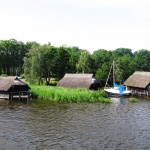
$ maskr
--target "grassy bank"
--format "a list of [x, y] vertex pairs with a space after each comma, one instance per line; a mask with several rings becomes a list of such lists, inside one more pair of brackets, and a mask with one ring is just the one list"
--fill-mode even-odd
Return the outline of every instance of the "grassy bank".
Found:
[[35, 85], [30, 85], [31, 89], [31, 93], [34, 98], [36, 96], [38, 98], [55, 102], [98, 102], [109, 103], [110, 101], [110, 99], [108, 98], [103, 90], [99, 91], [92, 91], [84, 89], [78, 89], [64, 88], [48, 86], [40, 85], [41, 86]]
[[130, 100], [128, 101], [133, 102], [138, 102], [138, 99], [133, 97], [132, 97], [128, 99]]

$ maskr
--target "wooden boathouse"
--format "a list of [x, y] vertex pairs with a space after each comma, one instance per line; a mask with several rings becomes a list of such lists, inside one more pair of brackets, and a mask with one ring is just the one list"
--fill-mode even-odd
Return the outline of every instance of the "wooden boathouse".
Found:
[[149, 94], [150, 96], [150, 72], [147, 72], [137, 71], [133, 73], [124, 83], [124, 85], [128, 86], [132, 92], [134, 94], [138, 94], [142, 95], [143, 94], [148, 96]]
[[101, 86], [100, 82], [92, 76], [94, 75], [92, 74], [65, 74], [65, 76], [58, 82], [57, 86], [61, 87], [70, 88], [83, 88], [91, 90], [98, 90]]
[[0, 99], [7, 99], [11, 100], [13, 99], [17, 99], [21, 100], [22, 99], [27, 99], [27, 101], [30, 97], [30, 95], [29, 91], [30, 87], [24, 82], [19, 79], [19, 77], [15, 76], [17, 77], [13, 76], [9, 76], [7, 77], [0, 77]]

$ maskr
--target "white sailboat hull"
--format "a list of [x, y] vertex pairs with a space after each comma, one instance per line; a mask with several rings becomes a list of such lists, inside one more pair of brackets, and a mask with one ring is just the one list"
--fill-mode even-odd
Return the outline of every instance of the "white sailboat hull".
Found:
[[121, 93], [120, 92], [118, 89], [112, 88], [110, 88], [106, 89], [108, 88], [104, 89], [104, 91], [109, 95], [111, 95], [116, 96], [114, 95], [119, 96], [130, 96], [131, 95], [131, 91], [127, 90], [126, 90]]

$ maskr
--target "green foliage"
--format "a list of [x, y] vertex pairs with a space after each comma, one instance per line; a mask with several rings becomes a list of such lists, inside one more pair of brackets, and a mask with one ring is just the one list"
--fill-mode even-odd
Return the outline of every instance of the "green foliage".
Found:
[[123, 55], [128, 55], [132, 57], [133, 55], [131, 49], [125, 48], [119, 48], [115, 50], [114, 50], [112, 54], [113, 60], [116, 60], [116, 58], [121, 57], [125, 56]]
[[69, 57], [68, 72], [71, 73], [76, 73], [77, 72], [76, 69], [76, 65], [79, 59], [81, 51], [78, 47], [69, 47], [68, 50], [70, 57]]
[[50, 80], [50, 85], [55, 86], [57, 85], [58, 81], [56, 79], [52, 78]]
[[111, 69], [107, 67], [109, 66], [110, 68], [110, 65], [106, 62], [104, 62], [100, 68], [96, 71], [96, 78], [100, 81], [103, 86], [105, 85], [106, 79], [108, 75], [109, 69]]
[[141, 50], [134, 52], [134, 56], [133, 61], [134, 66], [133, 66], [136, 70], [141, 71], [150, 71], [150, 51], [142, 49], [143, 50]]
[[[125, 48], [120, 48], [110, 51], [104, 49], [100, 49], [91, 54], [88, 51], [80, 49], [77, 47], [65, 47], [67, 46], [56, 47], [49, 45], [41, 45], [36, 42], [29, 42], [25, 43], [18, 41], [14, 39], [8, 40], [0, 40], [0, 74], [5, 74], [9, 76], [13, 76], [17, 75], [23, 77], [23, 73], [26, 80], [31, 83], [45, 84], [47, 85], [51, 84], [56, 85], [56, 82], [50, 83], [50, 80], [53, 76], [59, 80], [67, 73], [93, 73], [97, 79], [99, 79], [102, 85], [104, 85], [106, 81], [109, 70], [113, 60], [115, 60], [115, 64], [116, 82], [123, 83], [133, 72], [138, 71], [150, 71], [150, 51], [143, 49], [136, 51], [132, 53], [131, 49]], [[111, 83], [112, 79], [109, 82]]]
[[21, 74], [20, 77], [21, 79], [25, 79], [25, 75], [23, 74]]
[[132, 97], [128, 99], [130, 100], [128, 101], [133, 102], [138, 102], [138, 99], [133, 97]]
[[44, 99], [49, 101], [58, 102], [91, 102], [102, 102], [109, 103], [110, 101], [110, 100], [102, 89], [102, 91], [92, 91], [84, 89], [76, 89], [64, 88], [48, 86], [44, 86], [30, 85], [31, 89], [31, 92], [33, 96], [35, 95], [39, 98]]
[[90, 53], [88, 51], [84, 50], [85, 51], [82, 51], [78, 61], [76, 65], [77, 71], [79, 73], [89, 73], [90, 71], [90, 63], [89, 65], [90, 59]]
[[24, 62], [23, 63], [23, 58], [25, 55], [26, 52], [27, 54], [28, 49], [26, 49], [25, 44], [21, 42], [14, 39], [9, 39], [11, 40], [0, 40], [0, 74], [15, 75], [16, 75], [16, 72], [20, 74], [24, 72], [23, 71], [22, 67]]
[[34, 45], [26, 55], [26, 57], [24, 59], [24, 70], [26, 79], [31, 83], [36, 83], [41, 84], [43, 82], [42, 78], [45, 78], [47, 85], [49, 81], [48, 81], [51, 76], [52, 71], [54, 72], [55, 62], [54, 57], [56, 53], [56, 49], [53, 47], [46, 45], [41, 46], [39, 45]]
[[6, 74], [1, 74], [0, 76], [5, 77], [9, 76]]
[[[93, 70], [99, 70], [97, 69], [101, 68], [101, 66], [105, 63], [107, 63], [108, 67], [104, 66], [107, 68], [109, 68], [109, 67], [113, 60], [112, 57], [112, 52], [111, 51], [103, 50], [105, 49], [102, 49], [95, 51], [91, 57], [92, 57], [93, 62], [93, 66], [91, 66], [95, 69]], [[106, 68], [105, 70], [107, 70]]]
[[55, 73], [60, 80], [64, 75], [67, 71], [68, 73], [69, 68], [69, 64], [70, 54], [67, 48], [62, 46], [63, 47], [59, 47], [57, 50], [57, 52], [55, 58]]

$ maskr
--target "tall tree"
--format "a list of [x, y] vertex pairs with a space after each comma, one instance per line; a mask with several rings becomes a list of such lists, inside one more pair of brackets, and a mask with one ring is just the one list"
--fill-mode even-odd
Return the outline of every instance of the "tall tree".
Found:
[[134, 57], [132, 61], [133, 61], [134, 67], [134, 71], [150, 71], [150, 51], [143, 49], [135, 52], [134, 53]]
[[55, 73], [59, 79], [63, 77], [65, 73], [69, 71], [69, 62], [70, 54], [67, 48], [67, 47], [62, 46], [58, 48], [57, 47], [57, 52], [55, 58]]
[[90, 66], [90, 53], [88, 51], [84, 50], [85, 51], [82, 51], [77, 64], [76, 63], [77, 71], [78, 72], [85, 73], [89, 73], [91, 71]]
[[131, 49], [127, 48], [119, 48], [117, 49], [112, 51], [112, 56], [113, 60], [116, 60], [116, 58], [121, 57], [128, 54], [128, 55], [133, 56]]
[[123, 56], [118, 58], [116, 62], [115, 69], [115, 73], [116, 81], [120, 83], [121, 84], [133, 73], [132, 70], [132, 57], [128, 54], [127, 54]]
[[45, 46], [41, 47], [43, 46], [34, 45], [36, 46], [34, 46], [30, 49], [29, 53], [27, 53], [25, 58], [24, 59], [24, 68], [25, 76], [28, 81], [33, 83], [38, 82], [38, 84], [41, 84], [43, 75], [44, 61], [45, 63], [44, 59], [45, 51]]
[[104, 49], [101, 49], [96, 51], [92, 54], [93, 63], [94, 61], [93, 68], [95, 71], [96, 71], [101, 68], [104, 63], [108, 63], [107, 64], [109, 67], [112, 62], [112, 52], [110, 51], [108, 51]]
[[70, 55], [69, 62], [69, 69], [68, 67], [69, 71], [68, 69], [69, 73], [76, 73], [77, 72], [76, 69], [76, 63], [78, 62], [81, 52], [81, 50], [77, 47], [73, 46], [75, 47], [70, 47], [69, 46], [68, 51]]
[[0, 73], [3, 73], [9, 75], [16, 75], [16, 72], [20, 73], [19, 74], [23, 73], [22, 67], [23, 63], [23, 56], [24, 58], [26, 51], [27, 53], [27, 49], [25, 48], [25, 44], [21, 42], [14, 39], [9, 39], [11, 40], [1, 40], [0, 43], [0, 71], [1, 69]]
[[45, 59], [44, 57], [45, 61], [43, 71], [43, 76], [45, 79], [47, 85], [49, 85], [50, 81], [50, 78], [55, 76], [56, 74], [55, 75], [56, 71], [55, 73], [56, 65], [55, 66], [56, 62], [56, 58], [55, 58], [57, 54], [57, 48], [56, 48], [52, 46], [48, 45], [47, 47], [46, 45]]
[[[97, 71], [96, 69], [96, 75], [95, 75], [98, 80], [100, 81], [103, 86], [105, 85], [109, 72], [111, 65], [110, 65], [106, 62], [104, 62], [100, 68], [99, 67]], [[110, 81], [108, 82], [111, 82], [107, 84], [110, 84], [112, 83], [112, 77], [110, 77]]]

